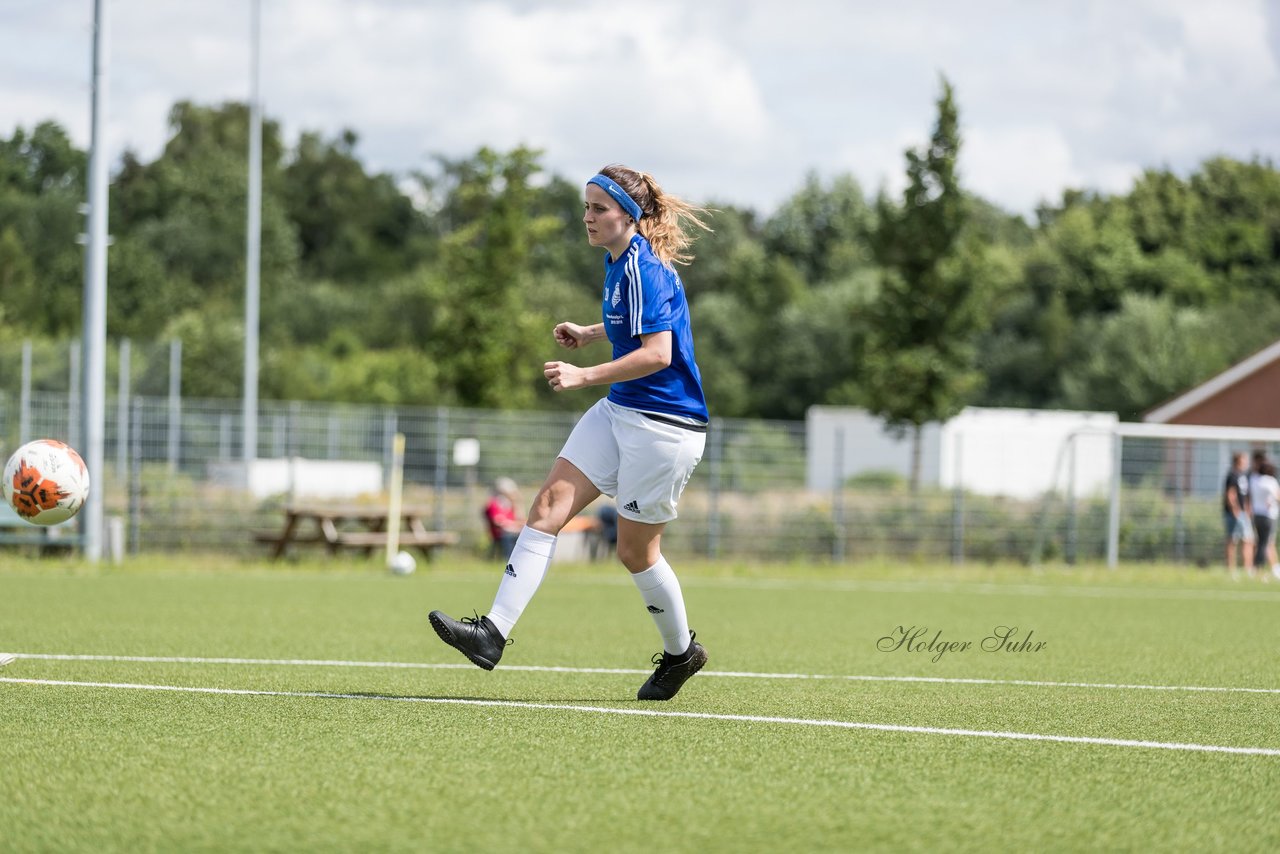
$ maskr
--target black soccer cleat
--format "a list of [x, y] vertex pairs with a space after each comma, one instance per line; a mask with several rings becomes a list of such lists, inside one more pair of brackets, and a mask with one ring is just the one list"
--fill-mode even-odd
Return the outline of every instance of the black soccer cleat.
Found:
[[509, 640], [504, 639], [499, 631], [487, 617], [465, 617], [456, 621], [437, 609], [429, 613], [429, 621], [442, 640], [462, 653], [473, 663], [485, 670], [493, 670], [498, 663]]
[[637, 700], [663, 701], [672, 699], [688, 679], [696, 673], [706, 664], [708, 657], [704, 647], [696, 642], [696, 634], [690, 631], [690, 644], [688, 649], [680, 655], [674, 655], [664, 652], [654, 655], [652, 660], [656, 667], [655, 671], [638, 691]]

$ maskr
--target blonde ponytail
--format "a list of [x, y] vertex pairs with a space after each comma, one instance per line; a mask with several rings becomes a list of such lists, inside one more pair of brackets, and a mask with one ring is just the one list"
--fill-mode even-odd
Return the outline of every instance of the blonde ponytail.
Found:
[[673, 195], [664, 193], [652, 175], [615, 164], [602, 168], [600, 172], [621, 186], [641, 209], [643, 215], [638, 224], [639, 233], [648, 241], [654, 253], [663, 263], [687, 265], [693, 261], [693, 255], [688, 250], [696, 238], [694, 228], [709, 232], [713, 231], [702, 219], [703, 215], [710, 213], [709, 209], [693, 205]]

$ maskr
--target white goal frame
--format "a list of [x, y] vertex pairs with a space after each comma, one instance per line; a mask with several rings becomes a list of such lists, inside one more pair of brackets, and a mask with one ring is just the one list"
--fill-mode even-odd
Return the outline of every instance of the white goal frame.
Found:
[[[1248, 445], [1280, 443], [1280, 429], [1137, 423], [1117, 423], [1111, 431], [1112, 454], [1106, 560], [1108, 568], [1115, 569], [1119, 561], [1119, 546], [1121, 491], [1121, 471], [1123, 440], [1127, 438], [1216, 441]], [[1067, 442], [1074, 441], [1076, 433]]]

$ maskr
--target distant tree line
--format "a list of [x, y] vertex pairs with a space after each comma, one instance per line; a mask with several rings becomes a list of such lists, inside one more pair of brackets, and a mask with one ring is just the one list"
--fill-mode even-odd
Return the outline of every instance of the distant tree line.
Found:
[[[695, 264], [684, 272], [710, 404], [716, 415], [793, 419], [813, 404], [867, 405], [904, 429], [953, 412], [965, 404], [1113, 410], [1129, 419], [1280, 337], [1280, 174], [1270, 162], [1212, 158], [1185, 179], [1164, 168], [1148, 168], [1125, 196], [1069, 191], [1028, 222], [962, 190], [963, 159], [952, 89], [944, 80], [931, 142], [906, 156], [907, 188], [901, 198], [869, 197], [851, 176], [811, 177], [770, 216], [708, 198], [714, 232], [699, 240]], [[305, 134], [289, 149], [274, 121], [263, 128], [261, 387], [262, 398], [515, 408], [581, 408], [579, 396], [551, 394], [540, 380], [543, 360], [564, 357], [549, 336], [555, 321], [597, 318], [601, 259], [582, 237], [580, 177], [548, 174], [534, 149], [481, 150], [407, 176], [370, 172], [360, 160], [356, 133]], [[169, 142], [152, 162], [127, 152], [116, 165], [110, 186], [108, 332], [110, 339], [182, 339], [184, 395], [235, 398], [241, 394], [248, 108], [240, 103], [206, 106], [180, 101], [169, 113]], [[0, 341], [69, 339], [80, 334], [86, 156], [57, 123], [47, 122], [0, 140]], [[575, 358], [595, 362], [607, 356], [589, 349]]]

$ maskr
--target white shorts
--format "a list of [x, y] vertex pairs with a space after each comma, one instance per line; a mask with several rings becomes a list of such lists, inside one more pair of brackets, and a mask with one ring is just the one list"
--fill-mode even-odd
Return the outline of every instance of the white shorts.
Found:
[[619, 406], [602, 397], [577, 423], [559, 455], [579, 469], [604, 494], [617, 499], [619, 516], [651, 525], [675, 520], [677, 503], [704, 450], [706, 437], [705, 430], [692, 429], [657, 420], [635, 410]]

